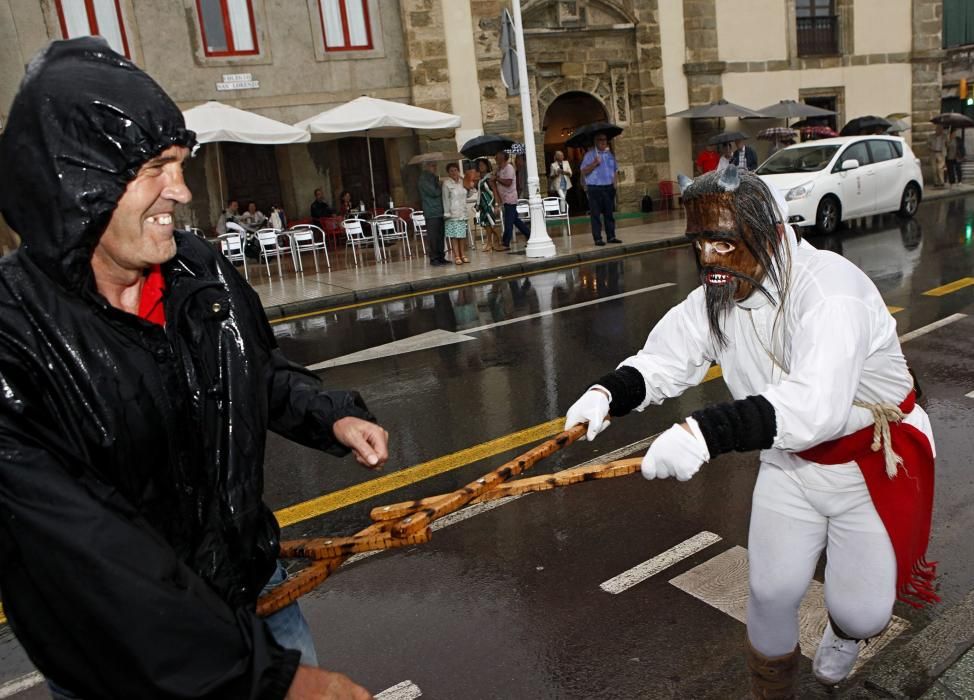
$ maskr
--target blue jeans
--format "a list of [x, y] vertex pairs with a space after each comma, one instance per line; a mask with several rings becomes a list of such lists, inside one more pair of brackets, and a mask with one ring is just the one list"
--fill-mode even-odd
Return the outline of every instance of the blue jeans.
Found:
[[[315, 648], [308, 624], [297, 603], [293, 603], [264, 620], [276, 642], [286, 649], [301, 651], [301, 665], [318, 666]], [[53, 700], [81, 700], [81, 697], [66, 689], [60, 687], [51, 680], [46, 680]], [[288, 575], [283, 564], [278, 560], [277, 568], [261, 593], [267, 593], [285, 581]]]
[[503, 203], [503, 230], [502, 243], [505, 247], [510, 245], [513, 231], [515, 226], [526, 238], [530, 238], [530, 228], [519, 218], [517, 213], [516, 204], [511, 204]]
[[611, 185], [605, 185], [599, 186], [589, 185], [587, 189], [590, 211], [591, 226], [593, 238], [597, 242], [602, 239], [602, 219], [604, 219], [606, 236], [610, 241], [616, 238], [614, 217], [613, 213], [615, 196], [615, 187]]

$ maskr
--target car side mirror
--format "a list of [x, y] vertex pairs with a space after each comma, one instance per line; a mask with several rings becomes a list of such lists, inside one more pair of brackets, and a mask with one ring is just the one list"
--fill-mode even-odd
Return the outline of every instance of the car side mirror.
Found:
[[848, 159], [843, 161], [840, 167], [840, 170], [843, 171], [851, 170], [860, 167], [860, 165], [857, 159]]

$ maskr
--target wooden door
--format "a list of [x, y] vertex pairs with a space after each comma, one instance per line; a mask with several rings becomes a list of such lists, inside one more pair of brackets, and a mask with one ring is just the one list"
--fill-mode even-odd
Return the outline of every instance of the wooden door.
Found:
[[268, 215], [272, 205], [282, 205], [280, 184], [274, 146], [245, 144], [228, 142], [221, 144], [222, 165], [225, 178], [225, 194], [227, 199], [237, 199], [240, 204], [240, 212], [245, 211], [250, 200], [256, 202], [258, 209]]
[[353, 205], [358, 206], [359, 201], [363, 201], [367, 207], [385, 209], [389, 199], [390, 188], [386, 156], [383, 140], [377, 138], [371, 139], [372, 173], [374, 180], [376, 203], [372, 203], [367, 138], [343, 138], [338, 141], [341, 169], [342, 189], [351, 192]]

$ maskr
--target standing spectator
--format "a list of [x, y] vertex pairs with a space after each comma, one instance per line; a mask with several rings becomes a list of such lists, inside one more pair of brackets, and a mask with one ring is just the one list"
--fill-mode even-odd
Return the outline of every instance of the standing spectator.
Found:
[[315, 200], [310, 204], [310, 216], [314, 221], [315, 225], [321, 227], [321, 219], [332, 216], [334, 212], [329, 204], [325, 200], [322, 188], [316, 188], [314, 191]]
[[595, 245], [600, 246], [606, 245], [602, 238], [603, 218], [606, 236], [609, 243], [623, 243], [616, 236], [613, 210], [614, 210], [616, 191], [618, 180], [618, 167], [615, 157], [610, 148], [608, 136], [604, 133], [597, 133], [594, 139], [594, 147], [586, 152], [580, 166], [581, 173], [584, 178], [589, 202], [592, 233]]
[[431, 266], [446, 265], [444, 246], [444, 216], [443, 199], [440, 180], [437, 174], [437, 164], [431, 161], [423, 164], [423, 170], [420, 176], [418, 185], [424, 215], [429, 246], [428, 251]]
[[371, 698], [370, 694], [342, 675], [317, 669], [311, 633], [296, 603], [262, 620], [255, 611], [264, 584], [282, 582], [287, 573], [279, 563], [279, 525], [263, 501], [265, 448], [268, 430], [339, 457], [353, 451], [361, 464], [377, 468], [387, 459], [386, 436], [355, 392], [325, 390], [318, 376], [284, 357], [254, 291], [212, 246], [173, 226], [174, 207], [192, 200], [182, 171], [196, 140], [176, 105], [157, 83], [98, 36], [51, 42], [31, 63], [14, 101], [0, 141], [0, 161], [21, 166], [0, 171], [0, 211], [26, 244], [0, 266], [0, 359], [4, 386], [0, 403], [0, 593], [17, 637], [57, 698]]
[[460, 169], [458, 163], [452, 162], [447, 167], [447, 176], [442, 185], [442, 200], [443, 214], [445, 221], [445, 236], [451, 247], [455, 265], [471, 262], [463, 253], [464, 242], [468, 235], [466, 204], [467, 193], [460, 176]]
[[501, 250], [509, 250], [514, 227], [526, 237], [530, 239], [530, 228], [518, 217], [516, 206], [518, 197], [517, 192], [515, 167], [509, 162], [508, 152], [501, 150], [494, 156], [497, 164], [497, 173], [494, 179], [497, 195], [502, 204], [503, 224], [503, 233]]
[[526, 160], [525, 155], [521, 154], [516, 154], [514, 161], [514, 165], [516, 173], [516, 181], [518, 197], [521, 199], [528, 199], [529, 195], [528, 190], [528, 184]]
[[478, 193], [477, 212], [477, 219], [480, 226], [484, 228], [488, 235], [488, 239], [483, 248], [483, 252], [503, 250], [496, 227], [496, 200], [490, 163], [487, 158], [481, 158], [476, 161], [480, 178], [477, 188]]
[[733, 142], [733, 146], [734, 150], [729, 159], [731, 163], [735, 165], [740, 169], [751, 171], [755, 170], [758, 165], [758, 160], [756, 151], [750, 146], [745, 144], [744, 140], [738, 139]]
[[794, 136], [779, 139], [773, 142], [768, 154], [769, 157], [779, 151], [790, 146], [795, 144], [795, 140]]
[[952, 129], [947, 140], [945, 153], [946, 159], [947, 176], [949, 184], [960, 184], [962, 180], [961, 164], [963, 160], [964, 154], [962, 137], [960, 131], [956, 129]]
[[934, 186], [940, 188], [944, 188], [944, 177], [945, 161], [947, 142], [946, 136], [942, 125], [936, 123], [934, 133], [928, 138], [928, 144], [930, 163], [934, 180]]
[[708, 147], [700, 151], [695, 161], [695, 167], [698, 175], [717, 169], [721, 156], [713, 149]]
[[570, 165], [564, 158], [564, 153], [558, 149], [555, 153], [549, 172], [549, 191], [564, 200], [566, 200], [568, 190], [573, 186], [571, 180], [573, 172]]

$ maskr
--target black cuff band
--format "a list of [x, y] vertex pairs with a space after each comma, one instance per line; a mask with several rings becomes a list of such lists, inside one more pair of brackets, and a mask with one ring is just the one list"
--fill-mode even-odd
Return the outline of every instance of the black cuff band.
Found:
[[594, 383], [603, 386], [611, 393], [612, 399], [610, 405], [609, 415], [615, 417], [624, 416], [637, 407], [644, 401], [646, 393], [644, 380], [639, 371], [632, 367], [624, 366], [602, 377]]
[[697, 421], [712, 457], [731, 451], [747, 451], [771, 447], [776, 431], [776, 420], [774, 408], [763, 396], [757, 395], [740, 400], [718, 404], [693, 413], [692, 417]]

